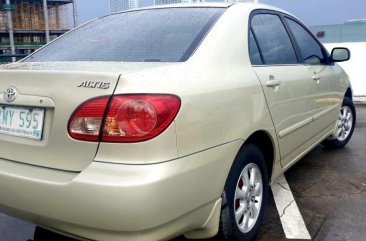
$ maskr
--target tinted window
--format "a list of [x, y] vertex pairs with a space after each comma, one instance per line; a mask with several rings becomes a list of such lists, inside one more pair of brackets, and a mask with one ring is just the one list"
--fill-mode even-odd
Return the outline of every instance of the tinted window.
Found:
[[305, 63], [308, 64], [319, 64], [326, 63], [326, 59], [324, 56], [322, 48], [318, 43], [306, 29], [296, 22], [290, 19], [286, 18], [286, 20], [292, 32], [298, 43], [301, 52]]
[[252, 65], [258, 65], [262, 64], [262, 61], [258, 47], [254, 37], [252, 31], [250, 31], [249, 44], [249, 52]]
[[209, 29], [225, 9], [223, 8], [171, 8], [167, 9], [159, 9], [135, 11], [111, 15], [94, 21], [83, 26], [76, 30], [69, 33], [27, 58], [26, 61], [30, 62], [57, 61], [115, 61], [138, 62], [171, 62], [184, 61], [189, 58]]
[[253, 32], [256, 37], [258, 44], [262, 54], [264, 63], [267, 64], [293, 64], [297, 63], [297, 57], [290, 39], [284, 26], [279, 16], [271, 14], [256, 14], [252, 19], [251, 23]]

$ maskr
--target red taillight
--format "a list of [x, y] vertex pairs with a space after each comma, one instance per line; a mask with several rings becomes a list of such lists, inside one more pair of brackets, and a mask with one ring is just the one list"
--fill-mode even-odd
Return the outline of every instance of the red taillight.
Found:
[[69, 122], [69, 133], [71, 137], [81, 140], [94, 141], [99, 141], [100, 133], [102, 130], [101, 141], [108, 142], [136, 142], [145, 141], [153, 138], [160, 134], [172, 123], [180, 108], [180, 100], [177, 96], [169, 95], [156, 95], [143, 94], [139, 95], [121, 95], [113, 96], [111, 100], [107, 112], [106, 109], [110, 97], [103, 97], [90, 100], [79, 107], [74, 113]]

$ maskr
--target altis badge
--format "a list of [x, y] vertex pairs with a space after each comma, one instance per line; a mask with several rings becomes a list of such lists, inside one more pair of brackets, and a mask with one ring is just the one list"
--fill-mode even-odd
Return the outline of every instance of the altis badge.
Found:
[[84, 81], [79, 85], [77, 86], [79, 87], [90, 88], [107, 89], [110, 87], [110, 82], [91, 81]]

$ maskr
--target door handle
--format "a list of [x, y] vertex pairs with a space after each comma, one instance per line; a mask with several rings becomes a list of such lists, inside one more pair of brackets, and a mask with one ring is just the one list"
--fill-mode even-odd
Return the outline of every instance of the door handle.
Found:
[[281, 83], [281, 81], [276, 79], [271, 79], [267, 81], [266, 82], [266, 86], [269, 87], [276, 87], [280, 85]]

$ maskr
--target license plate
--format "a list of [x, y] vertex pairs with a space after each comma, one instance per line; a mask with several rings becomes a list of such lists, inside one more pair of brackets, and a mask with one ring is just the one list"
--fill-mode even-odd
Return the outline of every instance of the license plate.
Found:
[[44, 109], [40, 108], [22, 107], [0, 105], [0, 134], [4, 134], [37, 140], [41, 140], [42, 136], [43, 125], [44, 117]]

